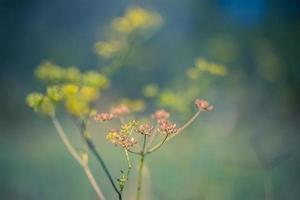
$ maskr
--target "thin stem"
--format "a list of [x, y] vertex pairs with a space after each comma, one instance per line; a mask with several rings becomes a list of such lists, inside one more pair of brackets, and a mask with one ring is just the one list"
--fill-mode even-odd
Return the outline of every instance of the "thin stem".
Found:
[[137, 152], [129, 149], [127, 149], [127, 151], [133, 154], [140, 155], [141, 155], [141, 152]]
[[173, 134], [169, 137], [166, 139], [166, 143], [167, 142], [174, 137], [180, 133], [192, 123], [194, 122], [197, 117], [198, 117], [201, 112], [201, 110], [198, 110], [183, 126], [179, 128], [177, 132]]
[[143, 153], [141, 156], [139, 169], [138, 174], [137, 189], [137, 193], [136, 200], [140, 200], [141, 198], [142, 181], [142, 174], [144, 162], [144, 158], [145, 156]]
[[169, 136], [169, 134], [167, 134], [165, 138], [158, 144], [153, 147], [146, 152], [146, 154], [149, 154], [155, 151], [161, 147], [167, 140]]
[[137, 193], [136, 200], [140, 200], [141, 198], [142, 181], [142, 173], [144, 164], [145, 154], [146, 141], [147, 137], [148, 136], [144, 135], [143, 145], [141, 155], [140, 164], [138, 172], [137, 189]]
[[99, 200], [105, 200], [105, 198], [102, 191], [98, 185], [87, 163], [82, 160], [77, 152], [67, 137], [61, 125], [57, 119], [54, 115], [51, 115], [51, 119], [53, 124], [57, 131], [57, 132], [61, 139], [64, 145], [73, 158], [78, 162], [80, 166], [82, 166], [87, 177], [94, 190], [96, 193]]
[[127, 181], [129, 180], [129, 176], [131, 171], [132, 166], [130, 158], [127, 150], [125, 148], [124, 151], [125, 153], [128, 166], [127, 172], [125, 178], [126, 178], [126, 182], [125, 181], [124, 187], [122, 187], [120, 191], [122, 192], [124, 188]]
[[85, 122], [82, 122], [80, 127], [81, 133], [88, 146], [88, 147], [90, 150], [94, 155], [100, 164], [109, 180], [114, 189], [118, 196], [119, 200], [122, 200], [122, 196], [120, 192], [117, 188], [117, 187], [114, 182], [112, 177], [106, 165], [101, 156], [96, 149], [96, 148], [92, 141], [88, 136], [84, 135], [86, 129], [86, 125]]
[[104, 197], [102, 192], [97, 184], [97, 183], [89, 167], [86, 165], [84, 168], [85, 173], [88, 178], [88, 179], [96, 193], [100, 200], [105, 200], [105, 197]]

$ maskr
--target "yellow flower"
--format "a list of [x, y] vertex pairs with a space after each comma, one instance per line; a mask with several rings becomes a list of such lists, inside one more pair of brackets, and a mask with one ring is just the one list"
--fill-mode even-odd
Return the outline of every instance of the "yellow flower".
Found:
[[143, 89], [143, 91], [142, 91], [144, 96], [147, 97], [153, 97], [157, 96], [157, 95], [159, 91], [159, 89], [157, 85], [155, 84], [148, 84], [150, 85], [146, 85]]
[[109, 131], [106, 137], [107, 141], [108, 140], [113, 144], [117, 144], [118, 140], [120, 136], [116, 130], [114, 129], [113, 129]]
[[226, 67], [222, 65], [215, 63], [209, 62], [202, 58], [197, 58], [195, 62], [195, 65], [198, 70], [210, 73], [211, 74], [221, 76], [226, 76], [228, 73], [228, 71]]
[[44, 95], [40, 93], [36, 92], [31, 92], [33, 93], [28, 94], [26, 98], [26, 102], [28, 106], [32, 108], [36, 111], [38, 110], [38, 108], [40, 105], [44, 97]]
[[138, 122], [136, 120], [132, 120], [126, 123], [127, 124], [123, 124], [121, 125], [121, 129], [120, 133], [123, 135], [129, 134], [132, 130], [132, 129], [138, 125]]
[[65, 72], [64, 76], [65, 80], [73, 83], [78, 83], [80, 81], [81, 75], [79, 69], [75, 67], [68, 67], [67, 69], [66, 67], [64, 74]]
[[67, 85], [63, 85], [62, 88], [62, 92], [66, 98], [67, 97], [73, 96], [78, 93], [79, 89], [79, 87], [77, 85], [73, 84], [65, 84]]
[[47, 82], [57, 82], [62, 80], [64, 76], [64, 70], [60, 67], [56, 65], [49, 61], [44, 61], [44, 62], [40, 64], [37, 68], [35, 72], [36, 77], [41, 80]]
[[121, 41], [117, 40], [111, 40], [109, 41], [100, 41], [95, 44], [95, 49], [98, 54], [102, 57], [107, 59], [112, 57], [119, 53], [124, 47], [124, 45]]
[[83, 85], [84, 85], [101, 89], [104, 88], [108, 87], [109, 83], [109, 82], [105, 75], [99, 73], [95, 71], [88, 71], [82, 75], [82, 81]]
[[87, 86], [83, 86], [80, 90], [80, 95], [84, 96], [82, 97], [84, 98], [88, 101], [92, 101], [98, 98], [99, 94], [98, 90], [92, 87]]
[[48, 87], [47, 90], [47, 95], [50, 100], [55, 101], [59, 101], [63, 98], [63, 94], [61, 88], [58, 86], [50, 86], [52, 87]]
[[89, 107], [88, 102], [87, 102], [83, 99], [77, 96], [74, 96], [74, 97], [66, 99], [65, 103], [65, 107], [67, 111], [68, 112], [73, 115], [76, 116], [82, 116], [88, 114], [90, 110]]
[[157, 27], [162, 24], [162, 17], [156, 12], [150, 11], [137, 6], [135, 7], [131, 7], [128, 9], [123, 17], [115, 19], [112, 24], [113, 28], [118, 31], [118, 32], [127, 34], [135, 31], [149, 28], [153, 28]]
[[40, 105], [39, 109], [41, 112], [42, 113], [48, 115], [54, 114], [55, 112], [55, 107], [51, 100], [47, 97], [44, 97]]
[[139, 112], [145, 110], [146, 106], [146, 104], [144, 100], [140, 99], [130, 100], [132, 99], [122, 99], [120, 102], [120, 104], [126, 105], [131, 111], [135, 112]]

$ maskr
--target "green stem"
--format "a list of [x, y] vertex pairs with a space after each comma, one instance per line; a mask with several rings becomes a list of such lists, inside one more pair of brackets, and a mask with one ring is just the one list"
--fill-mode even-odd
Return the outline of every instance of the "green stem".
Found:
[[165, 135], [167, 136], [162, 140], [162, 142], [156, 145], [147, 151], [145, 154], [149, 154], [157, 150], [158, 149], [167, 141], [169, 134]]
[[85, 122], [82, 122], [81, 125], [80, 130], [81, 128], [81, 133], [83, 137], [86, 142], [88, 147], [90, 150], [94, 155], [100, 164], [109, 180], [113, 188], [117, 194], [119, 200], [122, 200], [122, 196], [120, 191], [118, 190], [116, 185], [115, 184], [111, 175], [106, 165], [101, 156], [96, 149], [96, 148], [92, 141], [89, 137], [90, 136], [85, 135], [86, 126]]
[[129, 179], [129, 176], [132, 168], [131, 161], [129, 156], [128, 151], [127, 149], [124, 149], [125, 153], [128, 166], [127, 172], [125, 177], [126, 179], [126, 183], [125, 181], [124, 187], [121, 188], [120, 192], [122, 192], [125, 186], [125, 185]]
[[148, 136], [144, 135], [143, 145], [141, 155], [140, 164], [138, 172], [137, 189], [137, 193], [136, 200], [140, 200], [141, 198], [142, 181], [142, 175], [144, 163], [145, 155], [146, 139], [147, 139], [146, 137]]
[[138, 174], [137, 189], [137, 193], [136, 200], [140, 200], [141, 199], [141, 195], [142, 181], [142, 174], [144, 162], [145, 155], [143, 153], [141, 156], [139, 169]]

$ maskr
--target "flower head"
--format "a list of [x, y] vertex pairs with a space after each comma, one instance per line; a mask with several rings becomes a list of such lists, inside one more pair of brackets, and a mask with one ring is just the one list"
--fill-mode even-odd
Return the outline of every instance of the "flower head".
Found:
[[109, 113], [102, 113], [95, 115], [94, 119], [96, 120], [94, 121], [102, 122], [111, 121], [113, 118], [113, 114]]
[[115, 116], [118, 117], [125, 115], [129, 113], [129, 108], [125, 105], [121, 104], [123, 105], [120, 105], [116, 107], [111, 108], [110, 112]]
[[159, 121], [163, 120], [167, 120], [169, 118], [170, 114], [166, 111], [162, 109], [161, 110], [157, 110], [152, 116], [152, 118], [153, 118]]
[[113, 129], [109, 131], [106, 137], [111, 143], [122, 147], [123, 148], [128, 149], [134, 146], [137, 142], [134, 138], [129, 136], [130, 135], [120, 135], [118, 131], [114, 129]]
[[171, 122], [168, 120], [161, 120], [159, 123], [159, 131], [168, 135], [168, 134], [172, 134], [177, 132], [179, 130], [176, 128], [176, 124]]
[[213, 108], [213, 106], [209, 104], [206, 100], [200, 99], [196, 99], [195, 102], [196, 107], [200, 110], [205, 111], [211, 111]]
[[141, 134], [144, 135], [150, 136], [153, 132], [153, 126], [149, 124], [143, 124], [141, 125], [140, 125], [136, 131]]

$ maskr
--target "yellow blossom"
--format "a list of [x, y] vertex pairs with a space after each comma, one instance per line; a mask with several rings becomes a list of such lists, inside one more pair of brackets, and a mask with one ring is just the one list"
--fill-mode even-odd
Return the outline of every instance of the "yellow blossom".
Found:
[[44, 62], [40, 64], [37, 68], [35, 72], [36, 77], [41, 80], [47, 82], [57, 82], [62, 80], [64, 76], [64, 70], [60, 67], [56, 65], [49, 61], [44, 61]]
[[33, 92], [29, 94], [28, 94], [26, 98], [26, 102], [28, 106], [32, 108], [36, 111], [37, 111], [37, 110], [40, 105], [42, 101], [44, 96], [43, 95], [43, 94], [37, 92]]
[[153, 97], [157, 96], [157, 95], [159, 91], [159, 89], [157, 85], [155, 84], [150, 84], [146, 85], [143, 89], [143, 91], [142, 91], [144, 96], [147, 97]]
[[59, 101], [63, 98], [63, 94], [60, 87], [58, 86], [50, 86], [52, 87], [48, 87], [47, 90], [47, 95], [50, 100], [55, 101]]
[[55, 112], [55, 107], [51, 100], [47, 97], [44, 97], [40, 105], [39, 110], [42, 113], [48, 115], [54, 114]]
[[121, 41], [117, 40], [111, 40], [109, 41], [100, 41], [95, 44], [95, 49], [98, 54], [102, 57], [107, 59], [112, 57], [119, 53], [124, 47], [124, 45]]
[[104, 88], [108, 87], [109, 83], [109, 82], [105, 75], [99, 73], [95, 71], [88, 71], [82, 75], [82, 81], [83, 85], [84, 85], [101, 89]]
[[76, 67], [69, 67], [65, 69], [64, 75], [64, 79], [67, 81], [74, 83], [78, 83], [80, 81], [81, 75], [79, 69]]
[[89, 107], [88, 102], [81, 98], [77, 96], [74, 96], [74, 97], [66, 99], [65, 103], [65, 107], [67, 111], [68, 112], [73, 115], [76, 116], [80, 116], [88, 114], [90, 110]]
[[99, 94], [98, 90], [92, 87], [87, 86], [83, 86], [80, 90], [80, 95], [84, 96], [82, 97], [84, 98], [88, 101], [92, 101], [98, 98]]
[[225, 66], [215, 63], [209, 62], [202, 58], [198, 58], [197, 60], [196, 58], [195, 64], [196, 68], [201, 71], [207, 72], [211, 74], [220, 76], [224, 76], [228, 74], [227, 68]]
[[119, 32], [122, 33], [126, 33], [126, 34], [139, 30], [141, 30], [149, 28], [154, 28], [159, 26], [162, 22], [163, 21], [161, 16], [156, 12], [155, 12], [141, 8], [142, 7], [131, 7], [128, 9], [123, 17], [115, 19], [112, 24], [113, 28]]
[[74, 95], [77, 94], [78, 90], [79, 92], [79, 86], [78, 86], [74, 84], [67, 84], [62, 86], [62, 91], [65, 97], [69, 97]]

